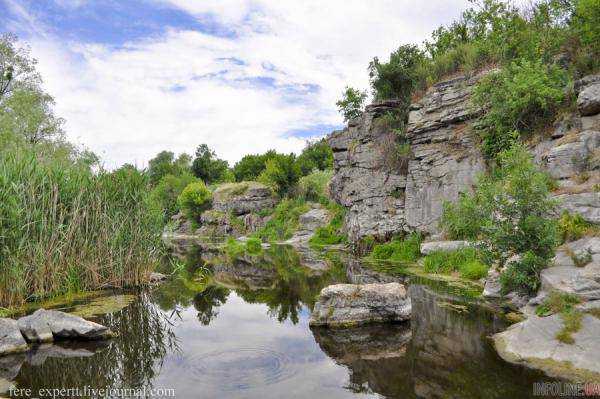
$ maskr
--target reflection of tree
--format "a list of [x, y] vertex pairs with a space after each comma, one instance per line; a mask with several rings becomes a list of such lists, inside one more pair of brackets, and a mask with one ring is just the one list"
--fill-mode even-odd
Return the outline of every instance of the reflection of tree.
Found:
[[18, 386], [36, 389], [51, 387], [80, 387], [83, 381], [92, 387], [101, 388], [107, 387], [118, 388], [151, 388], [153, 380], [161, 366], [166, 353], [178, 350], [175, 337], [164, 314], [150, 302], [148, 294], [141, 294], [140, 298], [122, 311], [101, 317], [98, 321], [108, 326], [120, 336], [111, 341], [107, 349], [99, 352], [88, 358], [64, 359], [54, 358], [48, 359], [41, 365], [23, 367], [17, 378]]
[[214, 285], [210, 285], [203, 292], [196, 295], [193, 299], [194, 306], [198, 312], [198, 320], [204, 325], [208, 325], [218, 314], [217, 308], [225, 303], [230, 293], [229, 289]]
[[264, 303], [269, 309], [269, 315], [281, 322], [290, 319], [295, 325], [299, 320], [298, 316], [303, 306], [313, 309], [318, 294], [322, 288], [332, 283], [341, 281], [337, 264], [322, 275], [312, 275], [310, 269], [302, 266], [300, 257], [294, 249], [288, 246], [273, 246], [263, 257], [260, 261], [264, 263], [261, 267], [275, 269], [272, 287], [253, 290], [241, 287], [235, 291], [248, 303]]

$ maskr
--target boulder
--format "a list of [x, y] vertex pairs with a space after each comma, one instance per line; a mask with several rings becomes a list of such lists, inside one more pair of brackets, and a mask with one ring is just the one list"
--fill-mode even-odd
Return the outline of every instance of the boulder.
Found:
[[586, 300], [600, 300], [600, 268], [597, 263], [592, 263], [582, 268], [573, 266], [558, 266], [545, 269], [541, 272], [541, 289], [545, 292], [558, 291], [566, 293], [575, 294]]
[[23, 352], [27, 350], [28, 346], [20, 331], [19, 327], [16, 321], [4, 318], [0, 318], [0, 355], [5, 355], [15, 353]]
[[[529, 367], [540, 369], [550, 375], [580, 382], [600, 379], [600, 346], [597, 339], [600, 335], [600, 319], [588, 314], [583, 314], [582, 325], [580, 330], [572, 335], [575, 340], [574, 344], [566, 344], [557, 340], [556, 336], [563, 328], [562, 316], [557, 314], [547, 317], [539, 317], [531, 314], [525, 321], [513, 325], [506, 330], [493, 336], [494, 345], [500, 356], [505, 360], [512, 363], [525, 365]], [[592, 307], [600, 308], [600, 303], [596, 304], [588, 304], [588, 308]]]
[[452, 251], [460, 249], [471, 246], [474, 244], [467, 241], [431, 241], [429, 242], [425, 242], [421, 244], [420, 251], [423, 255], [427, 255], [433, 252], [438, 251]]
[[367, 284], [363, 285], [347, 284], [338, 284], [329, 286], [323, 289], [315, 306], [310, 321], [310, 325], [326, 325], [332, 327], [344, 327], [360, 325], [373, 322], [395, 322], [408, 320], [411, 316], [411, 301], [404, 286], [398, 283], [388, 283], [386, 284]]
[[579, 111], [583, 116], [587, 116], [594, 115], [600, 113], [600, 82], [589, 85], [579, 92], [577, 102], [577, 106]]
[[111, 331], [105, 326], [86, 320], [80, 317], [58, 311], [51, 310], [39, 309], [32, 314], [21, 318], [17, 321], [23, 335], [29, 342], [51, 342], [53, 338], [62, 339], [77, 339], [92, 340], [110, 338], [112, 335]]
[[241, 182], [239, 183], [227, 183], [220, 186], [213, 192], [213, 209], [220, 212], [227, 213], [232, 213], [238, 216], [257, 212], [274, 207], [277, 201], [271, 189], [263, 184], [256, 182]]
[[495, 267], [491, 267], [488, 272], [485, 283], [484, 288], [482, 295], [488, 298], [498, 298], [502, 297], [502, 287], [500, 281], [500, 275], [499, 271]]

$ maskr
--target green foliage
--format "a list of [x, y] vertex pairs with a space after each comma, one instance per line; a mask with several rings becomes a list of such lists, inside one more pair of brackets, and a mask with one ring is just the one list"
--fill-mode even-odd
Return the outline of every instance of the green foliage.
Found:
[[415, 45], [402, 45], [395, 51], [391, 53], [389, 61], [385, 63], [380, 62], [378, 58], [374, 58], [369, 65], [369, 74], [374, 92], [374, 95], [377, 100], [390, 99], [400, 99], [409, 102], [411, 95], [422, 79], [420, 75], [420, 68], [426, 63], [426, 56], [424, 52]]
[[246, 155], [234, 165], [233, 170], [236, 181], [250, 181], [257, 180], [260, 175], [264, 170], [266, 166], [266, 162], [276, 157], [277, 153], [273, 149], [263, 154], [252, 154]]
[[150, 197], [147, 177], [134, 168], [123, 168], [111, 173], [104, 171], [94, 174], [87, 166], [73, 161], [74, 154], [41, 150], [38, 146], [23, 145], [17, 149], [0, 149], [0, 261], [0, 304], [10, 306], [18, 305], [24, 301], [72, 291], [97, 289], [108, 285], [123, 287], [142, 283], [148, 271], [157, 266], [162, 226], [162, 214]]
[[244, 244], [232, 237], [229, 237], [226, 242], [224, 247], [224, 251], [229, 260], [235, 260], [245, 254], [246, 248]]
[[296, 160], [299, 169], [302, 176], [306, 176], [316, 170], [324, 171], [325, 170], [332, 169], [333, 165], [333, 152], [325, 139], [312, 142], [307, 142], [305, 147]]
[[509, 148], [522, 135], [533, 132], [545, 126], [553, 120], [559, 107], [565, 99], [565, 87], [568, 80], [565, 71], [556, 66], [543, 64], [539, 61], [533, 62], [525, 60], [509, 64], [499, 72], [492, 73], [483, 78], [476, 86], [473, 98], [474, 102], [485, 110], [479, 121], [482, 138], [482, 150], [487, 157], [493, 158], [500, 152]]
[[364, 105], [364, 103], [367, 97], [367, 93], [347, 86], [344, 91], [340, 100], [335, 103], [339, 111], [343, 116], [345, 121], [348, 121], [361, 115]]
[[468, 247], [452, 251], [435, 251], [424, 257], [423, 262], [424, 271], [428, 273], [445, 274], [449, 274], [453, 272], [459, 272], [461, 277], [470, 279], [477, 280], [483, 277], [487, 274], [487, 266], [480, 260], [481, 256], [475, 248]]
[[581, 74], [597, 71], [600, 67], [600, 24], [597, 23], [600, 19], [600, 6], [597, 0], [574, 0], [574, 9], [571, 21], [573, 35], [577, 40], [571, 40], [578, 45], [575, 47], [576, 53], [574, 57], [576, 62], [576, 68]]
[[473, 240], [477, 239], [481, 231], [482, 225], [485, 215], [481, 214], [483, 210], [478, 204], [476, 196], [461, 193], [457, 203], [445, 202], [441, 219], [440, 220], [440, 226], [447, 232], [449, 239], [460, 240]]
[[562, 213], [560, 218], [558, 222], [558, 229], [560, 237], [563, 242], [574, 241], [579, 239], [583, 237], [591, 228], [591, 224], [586, 221], [581, 215], [577, 213], [573, 215], [566, 210], [562, 212]]
[[369, 258], [375, 260], [386, 260], [396, 262], [415, 262], [420, 256], [420, 245], [423, 238], [417, 233], [412, 233], [403, 240], [398, 237], [387, 243], [375, 244]]
[[256, 255], [261, 253], [262, 251], [262, 243], [260, 239], [255, 237], [249, 237], [246, 243], [246, 252], [252, 255]]
[[157, 185], [152, 189], [151, 196], [157, 203], [164, 212], [164, 220], [167, 221], [178, 212], [179, 208], [178, 202], [178, 198], [184, 189], [190, 184], [199, 181], [196, 177], [192, 175], [188, 172], [184, 172], [177, 176], [170, 174], [163, 176]]
[[300, 178], [300, 171], [296, 162], [296, 156], [292, 153], [288, 155], [277, 154], [274, 158], [267, 161], [265, 169], [258, 178], [258, 181], [272, 188], [279, 196], [283, 197], [293, 188]]
[[180, 208], [186, 215], [189, 220], [194, 221], [199, 220], [201, 214], [210, 208], [212, 199], [212, 194], [210, 191], [202, 181], [197, 181], [189, 184], [185, 187], [179, 196], [177, 201]]
[[310, 247], [319, 248], [325, 247], [323, 246], [341, 244], [347, 242], [347, 237], [343, 230], [345, 212], [345, 208], [335, 203], [326, 204], [328, 209], [333, 215], [329, 223], [325, 226], [319, 227], [309, 241]]
[[301, 178], [298, 183], [298, 195], [308, 201], [321, 202], [319, 203], [325, 204], [329, 201], [327, 193], [328, 185], [333, 175], [333, 170], [326, 170], [322, 171], [316, 170], [310, 174]]
[[253, 234], [253, 236], [259, 238], [264, 242], [272, 242], [285, 240], [291, 238], [293, 234], [298, 228], [299, 221], [299, 216], [309, 210], [309, 207], [303, 199], [283, 199], [276, 207], [273, 211], [271, 219], [260, 230]]
[[184, 174], [190, 174], [191, 158], [188, 154], [182, 153], [176, 160], [173, 152], [167, 151], [162, 151], [149, 161], [149, 165], [147, 171], [152, 185], [158, 184], [163, 177], [170, 175], [178, 177]]
[[483, 243], [490, 261], [496, 261], [503, 265], [507, 259], [516, 254], [522, 255], [522, 260], [509, 265], [502, 277], [503, 286], [507, 289], [520, 289], [534, 292], [539, 285], [539, 273], [553, 255], [557, 239], [557, 222], [551, 219], [556, 203], [550, 199], [550, 190], [551, 184], [546, 174], [538, 171], [527, 150], [518, 144], [498, 155], [496, 166], [489, 176], [480, 176], [472, 194], [464, 194], [456, 204], [446, 206], [442, 224], [454, 237], [479, 238]]
[[231, 180], [227, 161], [217, 158], [215, 152], [209, 148], [206, 144], [200, 144], [196, 150], [195, 156], [191, 168], [194, 175], [209, 185], [218, 182], [223, 182], [227, 180]]

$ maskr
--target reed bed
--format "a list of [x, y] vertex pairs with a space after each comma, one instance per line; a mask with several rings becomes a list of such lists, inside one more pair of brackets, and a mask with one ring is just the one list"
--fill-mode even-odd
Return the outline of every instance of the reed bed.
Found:
[[0, 307], [19, 306], [25, 302], [64, 293], [113, 287], [123, 287], [143, 284], [148, 274], [157, 264], [160, 254], [161, 210], [150, 200], [147, 177], [133, 168], [124, 168], [114, 172], [92, 173], [89, 168], [66, 157], [46, 156], [27, 147], [9, 151], [0, 151]]

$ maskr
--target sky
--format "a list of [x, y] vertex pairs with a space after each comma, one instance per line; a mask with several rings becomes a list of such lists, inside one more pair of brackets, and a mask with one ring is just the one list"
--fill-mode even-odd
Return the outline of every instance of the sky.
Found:
[[367, 64], [375, 57], [385, 60], [392, 51], [402, 44], [422, 42], [439, 25], [449, 23], [468, 7], [468, 0], [113, 0], [0, 0], [0, 32], [14, 32], [29, 46], [44, 80], [44, 87], [56, 100], [56, 114], [66, 119], [65, 129], [69, 140], [95, 151], [108, 169], [128, 162], [143, 168], [152, 157], [162, 150], [193, 154], [199, 144], [206, 143], [222, 158], [233, 164], [244, 155], [274, 150], [300, 153], [307, 140], [318, 138], [344, 126], [335, 104], [346, 85], [369, 91]]

